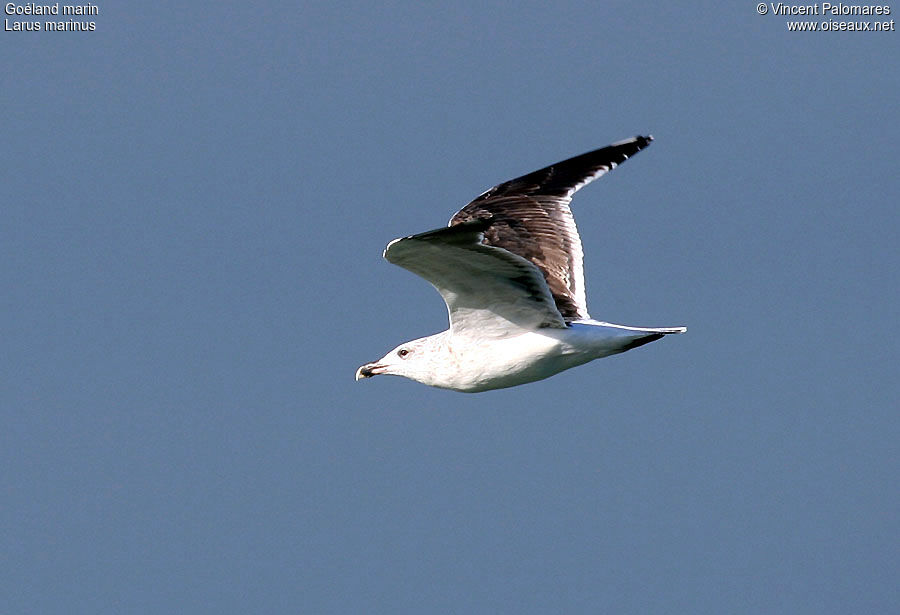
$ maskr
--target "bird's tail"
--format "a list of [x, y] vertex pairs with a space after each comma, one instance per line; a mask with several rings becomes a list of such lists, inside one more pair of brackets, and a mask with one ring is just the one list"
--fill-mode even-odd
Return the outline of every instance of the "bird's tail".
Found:
[[677, 327], [655, 328], [620, 325], [591, 319], [573, 322], [569, 326], [577, 330], [575, 337], [585, 340], [590, 340], [588, 344], [597, 352], [595, 358], [617, 354], [649, 343], [660, 339], [666, 335], [683, 333], [687, 331], [687, 327]]

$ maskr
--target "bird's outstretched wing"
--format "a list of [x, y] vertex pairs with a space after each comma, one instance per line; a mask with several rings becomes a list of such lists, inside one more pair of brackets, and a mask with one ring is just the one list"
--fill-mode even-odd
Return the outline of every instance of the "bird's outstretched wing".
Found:
[[649, 145], [652, 140], [652, 136], [638, 136], [571, 158], [498, 185], [482, 194], [455, 214], [448, 223], [451, 228], [474, 220], [490, 219], [491, 223], [484, 231], [483, 245], [503, 249], [532, 263], [543, 275], [557, 309], [565, 321], [589, 318], [586, 304], [582, 245], [569, 204], [575, 192], [588, 183], [600, 177]]
[[557, 309], [543, 275], [531, 262], [504, 249], [483, 244], [484, 233], [492, 226], [492, 220], [474, 219], [444, 228], [394, 240], [385, 248], [384, 259], [426, 279], [438, 290], [448, 307], [451, 333], [455, 334], [470, 334], [480, 337], [504, 337], [514, 331], [547, 327], [566, 328], [566, 323]]

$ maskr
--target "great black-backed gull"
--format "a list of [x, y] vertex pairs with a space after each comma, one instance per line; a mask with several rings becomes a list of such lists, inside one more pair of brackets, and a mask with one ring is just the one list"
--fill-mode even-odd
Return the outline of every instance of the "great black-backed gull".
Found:
[[402, 376], [427, 385], [464, 392], [479, 392], [537, 381], [598, 358], [621, 353], [672, 334], [686, 332], [686, 327], [650, 328], [618, 325], [591, 319], [586, 308], [582, 245], [569, 205], [574, 193], [649, 145], [653, 137], [637, 136], [566, 160], [491, 188], [453, 215], [447, 227], [393, 240], [385, 249], [383, 258], [428, 280], [443, 297], [449, 312], [449, 330], [401, 344], [377, 361], [363, 365], [356, 371], [356, 380], [382, 374]]

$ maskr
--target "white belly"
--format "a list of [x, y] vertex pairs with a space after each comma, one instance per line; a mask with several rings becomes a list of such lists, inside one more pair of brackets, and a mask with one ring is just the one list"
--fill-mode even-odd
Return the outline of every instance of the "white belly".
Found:
[[474, 343], [470, 340], [450, 340], [446, 351], [450, 359], [435, 381], [426, 384], [466, 392], [477, 392], [514, 386], [543, 379], [592, 360], [620, 352], [625, 344], [634, 337], [634, 332], [615, 327], [576, 323], [566, 329], [545, 328], [533, 331], [524, 331], [519, 335], [498, 339], [489, 339]]

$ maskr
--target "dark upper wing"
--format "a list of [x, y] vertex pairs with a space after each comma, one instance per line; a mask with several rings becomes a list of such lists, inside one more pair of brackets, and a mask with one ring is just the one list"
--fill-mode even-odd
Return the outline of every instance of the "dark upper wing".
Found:
[[585, 299], [582, 246], [569, 204], [574, 193], [583, 186], [611, 170], [651, 143], [652, 136], [638, 136], [560, 162], [498, 185], [485, 192], [455, 214], [450, 221], [450, 226], [477, 219], [491, 218], [491, 224], [484, 232], [483, 244], [505, 249], [533, 263], [543, 273], [559, 312], [566, 321], [589, 318]]

